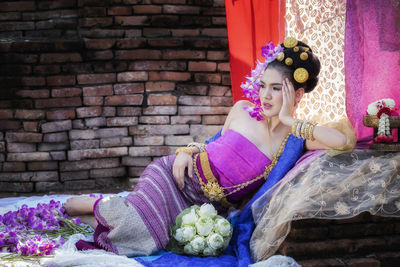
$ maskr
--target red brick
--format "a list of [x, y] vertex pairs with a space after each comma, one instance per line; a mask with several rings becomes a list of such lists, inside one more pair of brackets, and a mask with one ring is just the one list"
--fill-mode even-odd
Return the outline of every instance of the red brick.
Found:
[[187, 125], [136, 125], [138, 126], [129, 127], [129, 134], [132, 135], [164, 135], [183, 134], [188, 134], [189, 132], [189, 126]]
[[222, 26], [226, 26], [226, 18], [224, 17], [213, 17], [212, 20], [212, 24]]
[[128, 126], [137, 125], [138, 123], [138, 118], [136, 117], [115, 117], [113, 118], [108, 118], [107, 121], [107, 125], [108, 127], [119, 126]]
[[[36, 145], [31, 143], [10, 143], [10, 140], [9, 143], [7, 145], [7, 152], [12, 152], [16, 153], [25, 152], [32, 152], [36, 151]], [[41, 137], [40, 140], [41, 142]]]
[[134, 145], [137, 146], [156, 146], [163, 145], [164, 141], [164, 137], [162, 136], [134, 136]]
[[233, 105], [233, 101], [232, 97], [211, 97], [211, 105], [214, 106], [231, 106]]
[[34, 122], [24, 121], [23, 124], [24, 131], [29, 132], [38, 132], [38, 122]]
[[203, 116], [202, 124], [208, 124], [223, 125], [225, 123], [226, 117], [227, 116], [218, 116], [215, 115], [211, 116]]
[[58, 110], [55, 110], [46, 112], [46, 119], [49, 120], [61, 120], [74, 119], [75, 117], [75, 110], [73, 109], [62, 109]]
[[[50, 152], [50, 156], [51, 155], [54, 153], [58, 153], [57, 150], [68, 150], [69, 148], [68, 144], [66, 143], [39, 143], [38, 146], [38, 151], [57, 151], [55, 152]], [[52, 158], [52, 160], [56, 160], [54, 159]]]
[[60, 171], [64, 172], [65, 171], [73, 171], [86, 170], [102, 168], [108, 168], [119, 167], [119, 158], [108, 158], [104, 159], [84, 160], [72, 162], [61, 162], [60, 165]]
[[186, 70], [186, 64], [185, 62], [173, 61], [135, 61], [129, 65], [129, 70], [179, 70], [183, 71]]
[[42, 110], [23, 110], [19, 109], [15, 111], [15, 118], [19, 119], [34, 120], [44, 119], [45, 117], [45, 112]]
[[69, 97], [80, 96], [82, 93], [82, 89], [80, 88], [63, 88], [61, 89], [53, 89], [52, 92], [52, 97]]
[[141, 108], [139, 107], [118, 107], [117, 110], [117, 115], [120, 116], [140, 116], [141, 114]]
[[108, 8], [107, 13], [107, 15], [111, 16], [118, 15], [131, 15], [132, 13], [132, 7], [128, 6], [116, 6]]
[[26, 170], [26, 168], [25, 163], [21, 162], [4, 162], [3, 165], [3, 172], [22, 172]]
[[197, 124], [201, 123], [201, 116], [172, 116], [171, 119], [171, 124]]
[[194, 141], [192, 136], [191, 138], [190, 134], [185, 136], [181, 135], [179, 136], [166, 136], [165, 139], [165, 143], [166, 145], [175, 146], [185, 146], [190, 143]]
[[186, 4], [186, 0], [152, 0], [152, 3], [157, 4]]
[[167, 13], [174, 14], [200, 14], [200, 7], [193, 6], [177, 5], [164, 5], [163, 8], [163, 13], [169, 14]]
[[168, 28], [144, 28], [143, 31], [143, 36], [146, 37], [150, 38], [161, 37], [169, 37], [171, 34], [171, 30]]
[[[96, 181], [92, 180], [77, 180], [75, 181], [65, 181], [64, 184], [64, 189], [67, 190], [79, 190], [86, 189], [86, 190], [90, 189], [94, 189], [96, 186]], [[46, 190], [47, 192], [47, 189]]]
[[114, 107], [103, 107], [103, 111], [102, 116], [105, 117], [114, 117], [116, 113], [116, 108]]
[[49, 91], [50, 90], [46, 90], [42, 89], [44, 90], [20, 90], [16, 92], [16, 96], [17, 95], [24, 98], [48, 98], [50, 94]]
[[73, 172], [64, 172], [60, 173], [60, 180], [63, 181], [73, 180], [88, 179], [89, 177], [89, 172], [87, 171], [77, 171]]
[[227, 38], [204, 38], [202, 39], [197, 39], [189, 40], [187, 45], [197, 49], [205, 49], [209, 50], [214, 49], [228, 50], [228, 43]]
[[226, 92], [230, 90], [230, 88], [226, 86], [216, 86], [212, 85], [214, 86], [210, 86], [209, 95], [212, 96], [223, 96], [227, 93]]
[[98, 140], [75, 140], [70, 142], [71, 146], [71, 150], [89, 149], [99, 148], [100, 141]]
[[218, 71], [223, 72], [230, 72], [230, 64], [228, 63], [219, 63], [218, 66]]
[[23, 77], [22, 76], [21, 81], [24, 86], [43, 86], [47, 83], [46, 82], [44, 77]]
[[13, 111], [9, 109], [10, 110], [4, 109], [0, 109], [0, 119], [12, 119], [13, 117]]
[[118, 82], [130, 82], [143, 81], [147, 81], [148, 79], [148, 73], [146, 72], [124, 72], [122, 73], [118, 73], [118, 74], [117, 78]]
[[126, 174], [126, 169], [123, 167], [118, 167], [120, 168], [102, 169], [98, 169], [90, 170], [90, 174], [89, 174], [91, 178], [103, 178], [103, 177], [107, 178], [112, 177], [124, 177]]
[[133, 8], [135, 14], [160, 14], [162, 10], [161, 6], [153, 5], [135, 5]]
[[94, 149], [78, 150], [68, 151], [68, 160], [72, 161], [79, 160], [95, 158], [100, 158], [115, 157], [124, 156], [128, 154], [128, 150], [127, 147], [117, 147], [115, 148], [110, 148]]
[[142, 30], [140, 29], [133, 29], [129, 30], [125, 30], [125, 37], [128, 38], [135, 38], [142, 37]]
[[230, 110], [230, 107], [216, 107], [198, 106], [183, 106], [178, 108], [179, 110], [179, 115], [211, 115], [216, 114], [214, 115], [221, 114], [228, 114]]
[[162, 38], [158, 39], [154, 39], [148, 40], [148, 42], [149, 46], [156, 47], [180, 47], [184, 45], [184, 44], [183, 40], [175, 39], [167, 39]]
[[208, 73], [196, 73], [194, 77], [195, 78], [195, 82], [202, 83], [217, 83], [215, 84], [221, 83], [221, 75], [216, 73], [212, 74]]
[[191, 37], [198, 36], [200, 33], [199, 29], [176, 29], [172, 30], [172, 36], [177, 37]]
[[196, 105], [203, 106], [209, 106], [211, 103], [211, 98], [207, 96], [180, 96], [179, 99], [178, 103], [182, 105], [187, 105], [198, 106]]
[[180, 26], [179, 25], [180, 18], [177, 14], [176, 16], [172, 15], [155, 15], [151, 16], [151, 25], [153, 26], [164, 27], [167, 25], [171, 27], [171, 28]]
[[[131, 177], [140, 177], [142, 174], [145, 168], [143, 167], [129, 167], [128, 171], [129, 173], [127, 174]], [[133, 183], [133, 187], [136, 183], [137, 184], [138, 181], [134, 181]], [[152, 153], [147, 153], [150, 154]], [[138, 179], [139, 181], [139, 178]]]
[[118, 96], [107, 96], [105, 99], [105, 105], [108, 106], [114, 106], [123, 105], [127, 106], [132, 105], [141, 105], [143, 101], [143, 95], [122, 95]]
[[128, 129], [124, 127], [125, 128], [108, 128], [100, 129], [96, 130], [95, 134], [96, 138], [105, 138], [123, 136], [128, 136]]
[[105, 6], [102, 5], [100, 1], [98, 4], [98, 6], [85, 6], [79, 9], [79, 13], [80, 17], [102, 17], [106, 16], [106, 10]]
[[83, 74], [77, 75], [77, 79], [79, 84], [90, 84], [109, 83], [114, 83], [116, 80], [116, 75], [113, 73], [105, 73], [103, 74]]
[[21, 128], [21, 123], [20, 121], [6, 120], [2, 120], [0, 124], [0, 130], [17, 130]]
[[157, 80], [176, 81], [187, 81], [191, 79], [191, 75], [190, 73], [182, 72], [171, 72], [166, 71], [162, 72], [150, 72], [149, 75], [149, 80]]
[[103, 102], [103, 97], [84, 97], [83, 100], [84, 105], [91, 106], [99, 106], [103, 105], [104, 101]]
[[86, 30], [82, 29], [81, 28], [80, 33], [82, 37], [99, 38], [122, 38], [124, 35], [124, 30], [118, 29], [88, 29]]
[[167, 146], [145, 146], [143, 147], [130, 147], [129, 150], [129, 155], [133, 157], [153, 156], [157, 156], [157, 157], [171, 154], [171, 148]]
[[110, 138], [104, 138], [100, 140], [100, 147], [104, 148], [105, 147], [116, 147], [127, 146], [131, 146], [132, 144], [132, 137], [112, 137]]
[[64, 131], [68, 131], [72, 129], [72, 124], [71, 120], [65, 120], [61, 121], [47, 122], [42, 124], [41, 127], [43, 133], [56, 132]]
[[96, 117], [100, 116], [102, 112], [102, 108], [101, 106], [97, 106], [95, 107], [86, 107], [78, 108], [76, 109], [77, 117], [79, 118]]
[[152, 92], [167, 91], [171, 91], [175, 90], [175, 83], [171, 82], [146, 82], [145, 86], [147, 92]]
[[175, 115], [177, 112], [177, 106], [151, 106], [143, 109], [143, 114], [146, 115]]
[[216, 135], [221, 128], [221, 126], [219, 125], [191, 125], [190, 128], [190, 135], [194, 138], [195, 142], [203, 142], [213, 136]]
[[[28, 170], [32, 171], [36, 171], [53, 170], [57, 170], [58, 168], [58, 163], [55, 161], [46, 161], [42, 162], [28, 162]], [[49, 172], [52, 174], [48, 175], [46, 176], [48, 177], [54, 177], [56, 176], [54, 172]], [[42, 171], [42, 177], [44, 176]], [[40, 181], [42, 181], [41, 179]]]
[[47, 85], [52, 86], [62, 86], [75, 85], [75, 76], [71, 75], [65, 76], [67, 75], [59, 75], [55, 76], [49, 76], [46, 78], [47, 82]]
[[114, 17], [115, 23], [116, 25], [127, 26], [140, 26], [149, 25], [150, 22], [148, 17], [146, 16], [116, 16]]
[[46, 75], [57, 74], [61, 72], [61, 68], [59, 65], [51, 64], [53, 65], [48, 65], [34, 66], [33, 71], [34, 74], [39, 75]]
[[87, 59], [90, 60], [109, 60], [113, 58], [113, 52], [110, 50], [106, 50], [104, 51], [88, 51], [86, 54]]
[[196, 27], [202, 28], [207, 27], [212, 25], [210, 16], [196, 16], [182, 15], [181, 18], [180, 22], [182, 26], [187, 27], [193, 27], [198, 26]]
[[84, 40], [85, 46], [87, 49], [102, 50], [109, 49], [113, 47], [116, 42], [115, 40], [111, 39], [89, 39], [85, 38]]
[[189, 71], [202, 71], [211, 72], [215, 72], [216, 68], [216, 63], [214, 62], [206, 62], [208, 61], [198, 62], [190, 61], [189, 64]]
[[139, 122], [142, 124], [169, 124], [169, 116], [140, 116], [139, 118]]
[[176, 105], [177, 101], [177, 97], [173, 95], [154, 94], [150, 94], [148, 97], [147, 101], [148, 105]]
[[163, 51], [162, 56], [163, 59], [204, 59], [205, 57], [205, 53], [204, 51], [186, 50], [166, 50], [168, 51]]
[[122, 158], [122, 160], [121, 164], [124, 166], [148, 166], [151, 162], [151, 157], [132, 157], [126, 156]]
[[111, 26], [113, 23], [113, 18], [111, 17], [93, 17], [91, 18], [85, 18], [79, 19], [79, 25], [82, 27], [94, 27], [101, 28]]
[[368, 258], [357, 258], [353, 259], [350, 259], [346, 261], [348, 267], [381, 267], [381, 263], [376, 259]]
[[75, 2], [71, 2], [70, 0], [59, 0], [57, 1], [40, 1], [38, 4], [38, 8], [41, 9], [53, 9], [68, 8], [75, 7]]
[[35, 25], [34, 22], [0, 22], [0, 31], [14, 31], [29, 30], [33, 30], [35, 29]]
[[86, 96], [102, 96], [113, 95], [113, 92], [112, 85], [104, 85], [102, 86], [84, 87], [83, 90], [83, 95]]
[[21, 12], [8, 12], [6, 13], [2, 13], [1, 17], [0, 19], [3, 20], [7, 21], [12, 20], [21, 20]]
[[144, 59], [161, 59], [161, 51], [159, 50], [141, 49], [137, 49], [135, 50], [117, 50], [115, 53], [115, 59], [120, 60], [125, 60]]
[[114, 93], [118, 95], [127, 95], [140, 93], [144, 92], [144, 87], [143, 83], [128, 83], [124, 84], [115, 84], [114, 87]]
[[12, 193], [19, 192], [25, 192], [23, 193], [32, 192], [33, 190], [33, 183], [24, 183], [26, 182], [18, 183], [4, 182], [0, 182], [0, 188], [6, 192], [14, 192]]
[[121, 40], [118, 40], [116, 44], [116, 47], [119, 49], [128, 49], [144, 47], [146, 46], [146, 40], [144, 39], [125, 39]]
[[78, 53], [46, 53], [40, 55], [40, 63], [43, 64], [59, 63], [72, 62], [81, 62], [82, 60], [82, 58], [80, 54]]
[[53, 143], [57, 143], [64, 142], [68, 141], [68, 136], [66, 132], [61, 132], [59, 133], [55, 133], [45, 134], [44, 137], [44, 142]]
[[225, 16], [225, 8], [223, 7], [218, 8], [216, 7], [212, 7], [214, 8], [205, 9], [203, 13], [205, 15], [218, 15]]
[[224, 85], [231, 85], [231, 79], [229, 74], [222, 74], [222, 80], [221, 84]]
[[12, 142], [31, 143], [38, 143], [42, 142], [42, 134], [38, 133], [25, 133], [11, 132], [7, 132], [5, 138], [7, 142]]
[[85, 126], [89, 128], [97, 128], [101, 127], [106, 126], [106, 118], [102, 117], [97, 117], [93, 118], [86, 118], [85, 121]]
[[25, 161], [23, 162], [30, 161], [46, 161], [51, 160], [50, 154], [47, 152], [29, 152], [27, 153], [8, 153], [7, 156], [7, 161]]
[[208, 86], [204, 85], [183, 84], [182, 84], [178, 84], [177, 86], [177, 90], [180, 91], [181, 91], [188, 95], [207, 95], [207, 92]]
[[35, 107], [38, 108], [51, 108], [70, 107], [77, 107], [82, 105], [81, 98], [79, 97], [74, 97], [70, 98], [57, 98], [41, 99], [35, 100]]

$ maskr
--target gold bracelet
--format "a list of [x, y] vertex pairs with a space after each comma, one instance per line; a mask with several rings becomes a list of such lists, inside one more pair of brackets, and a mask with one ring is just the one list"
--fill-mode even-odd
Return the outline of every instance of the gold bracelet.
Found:
[[297, 125], [295, 135], [296, 137], [301, 138], [300, 131], [301, 128], [303, 123], [305, 122], [302, 120], [301, 119]]
[[296, 119], [295, 118], [295, 122], [292, 124], [291, 128], [291, 132], [294, 136], [295, 135], [297, 126], [300, 122], [300, 120]]
[[196, 147], [198, 148], [200, 153], [203, 152], [207, 151], [205, 150], [206, 146], [205, 144], [196, 142], [192, 142], [188, 144], [187, 147]]
[[315, 122], [311, 123], [311, 126], [309, 132], [310, 130], [310, 140], [313, 141], [315, 140], [314, 135], [314, 129], [317, 124], [318, 123], [313, 123]]
[[301, 138], [306, 139], [305, 134], [305, 130], [306, 126], [308, 123], [307, 121], [303, 121], [303, 123], [301, 127], [300, 134]]
[[311, 139], [311, 135], [310, 128], [312, 127], [312, 123], [310, 122], [308, 122], [305, 128], [305, 138], [306, 140], [310, 140]]
[[183, 152], [190, 155], [192, 158], [193, 154], [193, 151], [190, 149], [186, 147], [180, 147], [176, 149], [175, 154], [177, 154], [181, 152]]

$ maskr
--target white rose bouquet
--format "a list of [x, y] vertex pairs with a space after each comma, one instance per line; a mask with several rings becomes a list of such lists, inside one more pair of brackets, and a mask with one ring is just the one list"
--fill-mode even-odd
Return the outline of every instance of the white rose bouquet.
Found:
[[212, 204], [204, 204], [200, 207], [195, 205], [184, 210], [177, 216], [175, 224], [171, 230], [171, 237], [166, 249], [176, 253], [183, 254], [201, 256], [217, 256], [222, 254], [228, 246], [233, 231], [232, 226], [226, 219], [218, 215]]

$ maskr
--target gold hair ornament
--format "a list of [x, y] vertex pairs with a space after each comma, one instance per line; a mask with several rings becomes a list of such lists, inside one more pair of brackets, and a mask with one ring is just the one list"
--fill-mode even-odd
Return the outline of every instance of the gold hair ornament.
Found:
[[285, 63], [287, 66], [291, 66], [293, 63], [293, 59], [289, 57], [285, 59]]
[[299, 47], [297, 46], [293, 48], [293, 50], [294, 52], [298, 52], [299, 51]]
[[307, 81], [309, 77], [308, 71], [304, 68], [297, 68], [294, 72], [294, 77], [295, 81], [299, 83], [303, 83]]
[[292, 48], [296, 46], [297, 46], [298, 42], [294, 37], [288, 37], [284, 40], [284, 44], [285, 48]]
[[284, 58], [284, 52], [279, 52], [281, 53], [278, 53], [276, 58], [278, 61], [282, 61]]
[[302, 52], [300, 55], [300, 59], [304, 61], [308, 59], [308, 54], [306, 52]]

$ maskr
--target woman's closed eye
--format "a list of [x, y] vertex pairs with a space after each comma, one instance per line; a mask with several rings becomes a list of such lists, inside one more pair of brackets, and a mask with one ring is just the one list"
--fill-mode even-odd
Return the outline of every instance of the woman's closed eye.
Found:
[[279, 91], [283, 88], [279, 87], [273, 87], [273, 90], [278, 91]]

